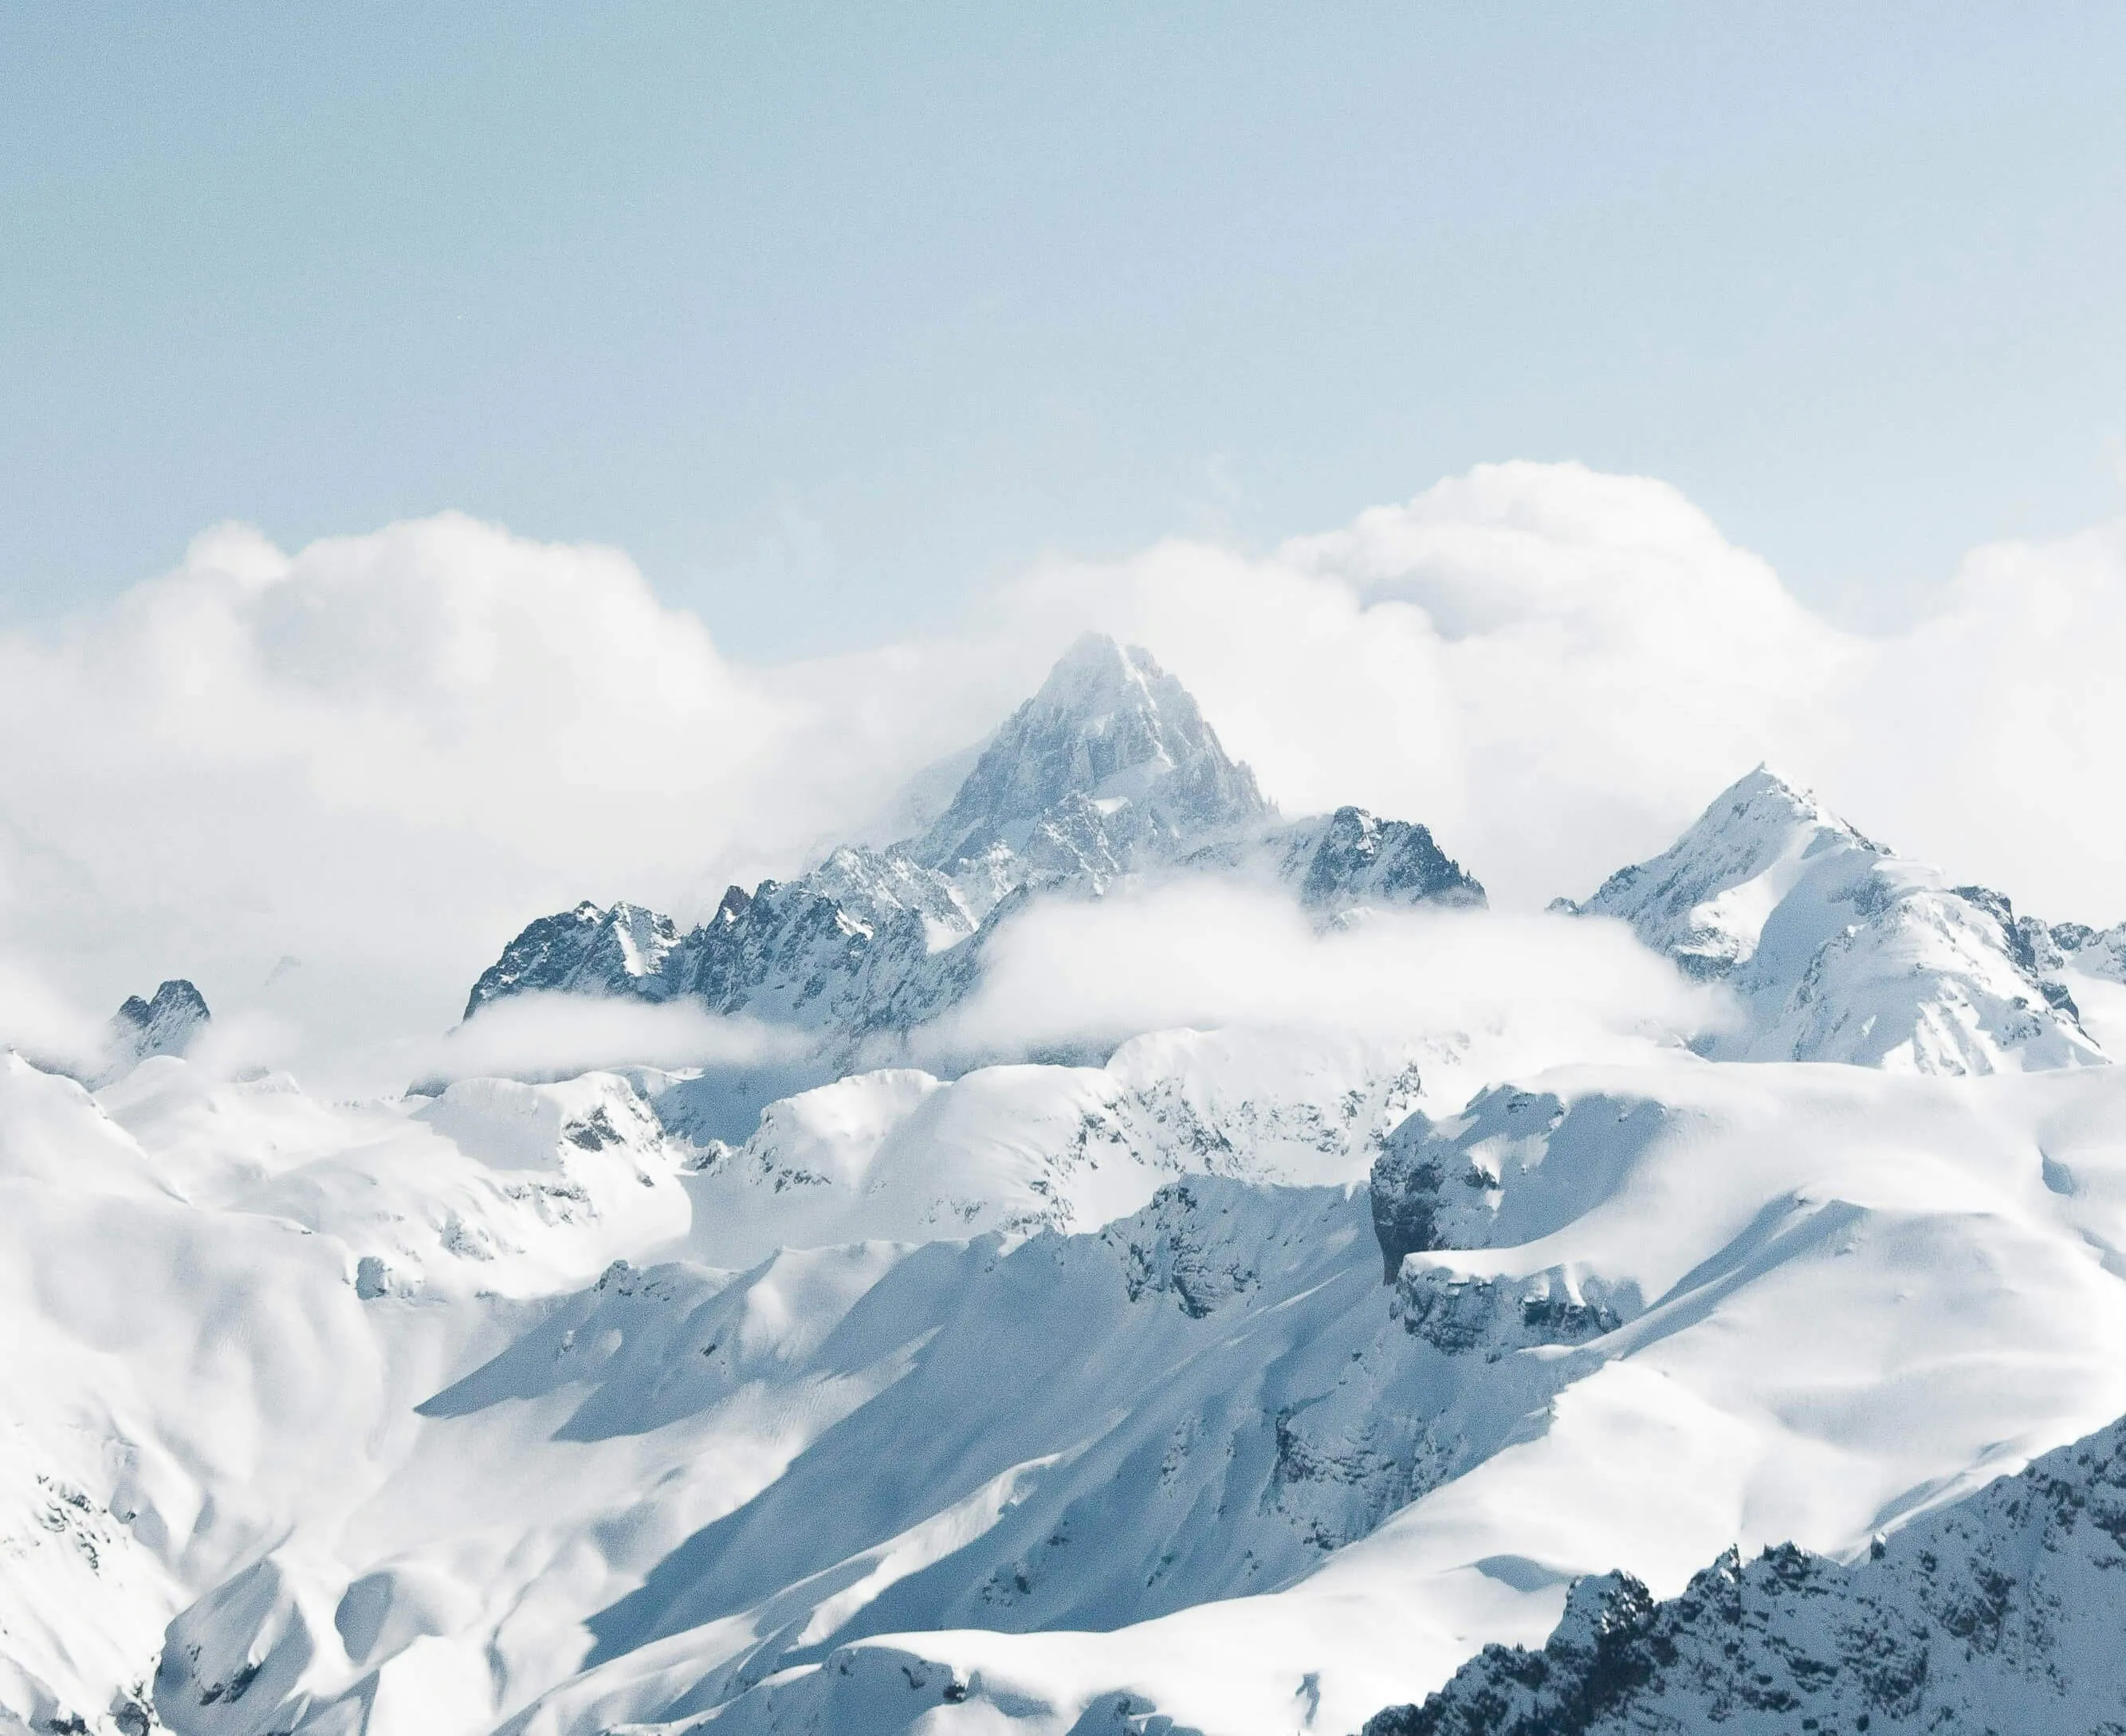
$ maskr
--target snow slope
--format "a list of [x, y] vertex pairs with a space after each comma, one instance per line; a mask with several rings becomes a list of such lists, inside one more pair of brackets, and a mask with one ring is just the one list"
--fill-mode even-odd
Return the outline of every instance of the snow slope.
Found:
[[[769, 1679], [730, 1701], [717, 1729], [834, 1728], [838, 1696], [863, 1689], [869, 1729], [905, 1729], [948, 1702], [1056, 1730], [1117, 1700], [1209, 1731], [1353, 1729], [1382, 1705], [1422, 1697], [1484, 1641], [1539, 1642], [1557, 1619], [1570, 1580], [1621, 1565], [1666, 1595], [1724, 1548], [1787, 1541], [1840, 1554], [2126, 1408], [2119, 1352], [2126, 1311], [2117, 1271], [2126, 1182], [2119, 1082], [2109, 1069], [1976, 1080], [1902, 1076], [1847, 1068], [1679, 1065], [1661, 1075], [1575, 1073], [1544, 1080], [1424, 1138], [1505, 1183], [1463, 1213], [1455, 1239], [1486, 1245], [1411, 1254], [1396, 1287], [1374, 1292], [1410, 1363], [1439, 1357], [1481, 1383], [1456, 1414], [1490, 1420], [1452, 1429], [1476, 1462], [1277, 1592], [1193, 1607], [1110, 1635], [905, 1632], [841, 1647], [801, 1673]], [[1410, 1300], [1445, 1282], [1489, 1293], [1478, 1333], [1443, 1333]], [[1599, 1281], [1620, 1323], [1588, 1337], [1542, 1304]], [[905, 1659], [922, 1686], [866, 1659], [867, 1647]]]
[[[319, 1418], [253, 1399], [222, 1408], [265, 1456], [305, 1465], [321, 1490], [272, 1494], [295, 1521], [202, 1564], [139, 1545], [142, 1584], [189, 1591], [152, 1686], [171, 1729], [220, 1732], [298, 1729], [584, 1731], [648, 1719], [731, 1729], [1069, 1729], [1125, 1705], [1212, 1732], [1353, 1729], [1382, 1705], [1418, 1700], [1485, 1641], [1542, 1642], [1574, 1577], [1622, 1567], [1666, 1596], [1732, 1543], [1840, 1552], [2126, 1409], [2126, 1147], [2121, 1077], [2108, 1068], [1966, 1079], [1794, 1064], [1737, 1067], [1672, 1058], [1547, 1073], [1397, 1130], [1368, 1191], [1197, 1174], [1108, 1225], [772, 1252], [739, 1271], [692, 1252], [728, 1232], [699, 1203], [683, 1230], [541, 1304], [482, 1297], [485, 1264], [437, 1243], [419, 1291], [361, 1297], [345, 1233], [276, 1231], [332, 1258], [271, 1279], [352, 1334], [338, 1362], [405, 1374], [343, 1397], [377, 1419], [319, 1438]], [[467, 1101], [463, 1133], [409, 1111], [396, 1135], [528, 1163], [625, 1084], [609, 1079], [511, 1119]], [[184, 1113], [133, 1111], [197, 1187], [208, 1177]], [[1383, 1286], [1379, 1224], [1410, 1224], [1410, 1189], [1444, 1201]], [[587, 1154], [643, 1166], [647, 1132]], [[620, 1243], [616, 1225], [569, 1255], [579, 1271]], [[272, 1122], [300, 1172], [300, 1116]], [[956, 1087], [897, 1082], [919, 1106]]]

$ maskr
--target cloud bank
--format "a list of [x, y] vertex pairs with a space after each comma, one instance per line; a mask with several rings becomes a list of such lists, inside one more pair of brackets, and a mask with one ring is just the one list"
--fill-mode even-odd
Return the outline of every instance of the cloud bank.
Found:
[[1403, 1047], [1452, 1039], [1514, 1070], [1579, 1059], [1620, 1059], [1651, 1044], [1670, 1045], [1728, 1022], [1736, 1010], [1722, 990], [1688, 982], [1617, 922], [1548, 915], [1472, 911], [1375, 911], [1321, 933], [1290, 899], [1262, 889], [1186, 880], [1091, 900], [1063, 897], [1037, 903], [992, 941], [983, 983], [972, 998], [916, 1038], [920, 1057], [1110, 1049], [1134, 1033], [1176, 1028], [1282, 1027], [1339, 1031]]
[[1586, 892], [1613, 867], [1661, 848], [1720, 787], [1761, 759], [1811, 783], [1864, 830], [2058, 919], [2126, 917], [2126, 821], [2109, 792], [2126, 705], [2126, 526], [1976, 551], [1906, 631], [1864, 639], [1816, 616], [1672, 487], [1565, 465], [1490, 465], [1262, 555], [1176, 540], [1115, 563], [1051, 563], [992, 597], [955, 637], [765, 668], [736, 663], [616, 550], [536, 544], [455, 514], [281, 551], [240, 527], [203, 535], [178, 568], [50, 632], [0, 634], [0, 954], [97, 1009], [171, 974], [191, 975], [220, 1007], [255, 1003], [306, 1030], [366, 1036], [439, 1030], [455, 1017], [468, 982], [525, 920], [588, 895], [701, 911], [729, 880], [798, 870], [920, 767], [977, 738], [1032, 688], [1074, 632], [1094, 625], [1153, 649], [1289, 814], [1352, 801], [1422, 821], [1510, 908]]

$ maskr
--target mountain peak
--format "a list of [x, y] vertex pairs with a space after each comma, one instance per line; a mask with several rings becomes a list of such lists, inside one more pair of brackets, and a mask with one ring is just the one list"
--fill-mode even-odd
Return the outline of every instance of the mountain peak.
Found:
[[1825, 828], [1865, 843], [1859, 833], [1823, 804], [1812, 791], [1785, 779], [1762, 762], [1717, 796], [1679, 842], [1678, 847], [1694, 835], [1745, 825], [1753, 829], [1815, 827]]
[[1056, 662], [1031, 702], [1036, 705], [1087, 717], [1103, 716], [1147, 702], [1151, 682], [1169, 679], [1148, 652], [1139, 647], [1125, 648], [1106, 634], [1089, 630], [1076, 639]]
[[915, 861], [941, 870], [978, 859], [998, 847], [1036, 857], [1056, 851], [1113, 868], [1168, 851], [1175, 844], [1262, 819], [1271, 813], [1248, 768], [1229, 757], [1187, 689], [1141, 648], [1124, 648], [1105, 634], [1088, 632], [1070, 645], [1037, 692], [999, 729], [938, 822], [907, 847]]
[[150, 1000], [131, 995], [120, 1006], [114, 1021], [120, 1035], [134, 1045], [139, 1056], [180, 1053], [198, 1027], [211, 1021], [206, 1001], [191, 981], [180, 979], [163, 981]]

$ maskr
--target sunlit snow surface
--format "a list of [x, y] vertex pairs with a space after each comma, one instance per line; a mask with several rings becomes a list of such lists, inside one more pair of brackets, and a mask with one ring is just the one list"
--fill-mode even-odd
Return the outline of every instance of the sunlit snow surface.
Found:
[[[2126, 1411], [2126, 1078], [2112, 1068], [1960, 1079], [1827, 1065], [1726, 1065], [1651, 1051], [1633, 1064], [1553, 1070], [1403, 1130], [1468, 1165], [1445, 1251], [1415, 1254], [1386, 1286], [1363, 1181], [1387, 1097], [1295, 1139], [1291, 1077], [1271, 1080], [1284, 1121], [1219, 1077], [1219, 1045], [1175, 1037], [1143, 1071], [1013, 1067], [946, 1084], [906, 1073], [846, 1082], [705, 1171], [613, 1075], [541, 1087], [469, 1081], [435, 1102], [332, 1106], [278, 1079], [212, 1085], [161, 1058], [103, 1096], [10, 1060], [0, 1081], [6, 1238], [4, 1693], [15, 1716], [120, 1729], [130, 1693], [178, 1730], [577, 1731], [714, 1714], [716, 1729], [1071, 1729], [1090, 1708], [1151, 1708], [1207, 1730], [1344, 1729], [1434, 1685], [1485, 1640], [1542, 1641], [1575, 1574], [1625, 1568], [1667, 1594], [1727, 1546], [1789, 1540], [1834, 1553]], [[1545, 1343], [1519, 1300], [1551, 1290], [1611, 1298], [1613, 1329]], [[1445, 1282], [1499, 1304], [1445, 1333], [1411, 1300]], [[945, 1162], [929, 1197], [886, 1148], [919, 1121]], [[895, 1239], [857, 1238], [856, 1204], [874, 1184]], [[763, 1252], [778, 1224], [835, 1234], [807, 1251]], [[1062, 1193], [1074, 1215], [1051, 1229], [1024, 1204]], [[968, 1201], [1009, 1217], [954, 1233]]]

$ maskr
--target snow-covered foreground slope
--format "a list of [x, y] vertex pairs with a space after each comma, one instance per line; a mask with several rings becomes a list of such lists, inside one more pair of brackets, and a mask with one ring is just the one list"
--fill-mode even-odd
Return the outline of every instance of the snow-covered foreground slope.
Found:
[[243, 1569], [301, 1521], [325, 1523], [354, 1504], [411, 1434], [416, 1403], [518, 1319], [522, 1302], [586, 1283], [621, 1249], [684, 1232], [687, 1198], [656, 1125], [619, 1081], [588, 1079], [546, 1088], [485, 1081], [419, 1110], [323, 1106], [278, 1079], [209, 1087], [182, 1061], [152, 1058], [95, 1101], [75, 1083], [0, 1058], [0, 1325], [10, 1352], [0, 1362], [0, 1709], [40, 1729], [68, 1715], [125, 1722], [148, 1690], [169, 1616], [199, 1590]]
[[[278, 1075], [229, 1083], [167, 1056], [142, 1064], [99, 1096], [10, 1058], [0, 1094], [0, 1186], [9, 1238], [4, 1326], [26, 1351], [1, 1376], [15, 1503], [2, 1546], [22, 1553], [19, 1606], [0, 1619], [0, 1705], [26, 1719], [124, 1717], [149, 1696], [167, 1621], [204, 1592], [164, 1682], [208, 1633], [233, 1631], [240, 1653], [205, 1705], [272, 1709], [276, 1688], [336, 1700], [391, 1684], [416, 1683], [446, 1653], [484, 1682], [462, 1727], [480, 1729], [567, 1672], [590, 1643], [586, 1620], [631, 1588], [692, 1528], [763, 1488], [816, 1432], [905, 1370], [909, 1338], [937, 1329], [928, 1316], [844, 1380], [804, 1360], [846, 1310], [924, 1240], [959, 1249], [983, 1228], [1102, 1224], [1143, 1208], [1162, 1185], [1189, 1173], [1329, 1182], [1351, 1235], [1363, 1230], [1344, 1198], [1417, 1096], [1410, 1058], [1330, 1032], [1154, 1034], [1127, 1045], [1105, 1068], [1006, 1066], [947, 1082], [908, 1072], [859, 1077], [774, 1107], [757, 1136], [736, 1150], [676, 1143], [630, 1081], [605, 1073], [549, 1085], [474, 1079], [396, 1104], [325, 1105]], [[611, 1353], [607, 1328], [553, 1324], [553, 1310], [635, 1304], [644, 1297], [714, 1299], [744, 1328], [725, 1348], [722, 1399], [680, 1404], [655, 1427], [554, 1450], [574, 1396], [445, 1425], [418, 1408], [522, 1328], [550, 1326], [561, 1387]], [[635, 1361], [646, 1390], [680, 1388], [702, 1345], [683, 1344], [669, 1367]], [[627, 1261], [684, 1257], [684, 1276], [639, 1279]], [[472, 1527], [433, 1563], [439, 1512]], [[339, 1677], [317, 1661], [339, 1635]]]
[[[1363, 1186], [1364, 1145], [1258, 1144], [1249, 1172], [1180, 1175], [1180, 1146], [1135, 1149], [1151, 1197], [1075, 1232], [941, 1234], [711, 1259], [720, 1237], [771, 1238], [772, 1203], [734, 1229], [695, 1153], [671, 1145], [624, 1080], [459, 1087], [437, 1102], [332, 1109], [276, 1083], [206, 1087], [177, 1061], [151, 1061], [102, 1108], [77, 1087], [12, 1063], [6, 1081], [7, 1309], [29, 1354], [8, 1366], [7, 1701], [21, 1717], [116, 1729], [144, 1702], [172, 1729], [589, 1732], [644, 1720], [744, 1729], [1099, 1729], [1150, 1709], [1207, 1732], [1351, 1730], [1383, 1705], [1419, 1701], [1484, 1642], [1543, 1643], [1574, 1577], [1622, 1568], [1667, 1596], [1725, 1548], [1788, 1541], [1835, 1554], [2126, 1410], [2126, 1076], [2108, 1068], [1960, 1079], [1829, 1066], [1725, 1066], [1672, 1051], [1629, 1065], [1560, 1069], [1401, 1126]], [[963, 1087], [886, 1081], [918, 1109]], [[1325, 1186], [1269, 1179], [1304, 1155]], [[995, 1129], [1038, 1125], [1015, 1099]]]
[[2126, 1228], [2126, 1100], [2112, 1071], [1954, 1081], [1830, 1067], [1687, 1065], [1664, 1073], [1569, 1073], [1504, 1095], [1417, 1142], [1505, 1185], [1475, 1187], [1447, 1234], [1481, 1248], [1415, 1252], [1355, 1320], [1392, 1323], [1386, 1338], [1342, 1343], [1356, 1381], [1387, 1356], [1420, 1375], [1415, 1441], [1447, 1444], [1453, 1475], [1382, 1524], [1274, 1594], [1198, 1606], [1111, 1635], [904, 1634], [878, 1640], [908, 1664], [867, 1661], [862, 1644], [749, 1691], [718, 1717], [716, 1729], [834, 1728], [857, 1705], [872, 1729], [902, 1729], [951, 1699], [1062, 1730], [1110, 1694], [1207, 1730], [1352, 1729], [1382, 1705], [1421, 1697], [1483, 1641], [1540, 1642], [1574, 1577], [1622, 1566], [1668, 1594], [1723, 1549], [1788, 1540], [1837, 1553], [2126, 1409], [2126, 1300], [2115, 1250]]

